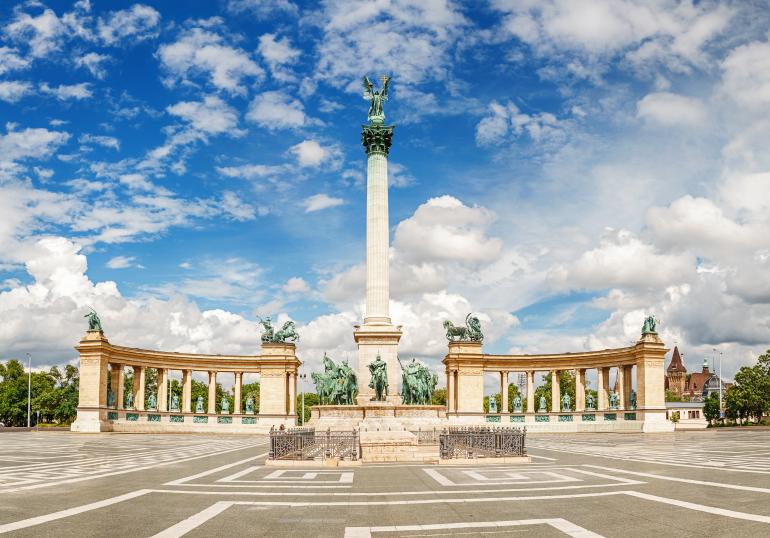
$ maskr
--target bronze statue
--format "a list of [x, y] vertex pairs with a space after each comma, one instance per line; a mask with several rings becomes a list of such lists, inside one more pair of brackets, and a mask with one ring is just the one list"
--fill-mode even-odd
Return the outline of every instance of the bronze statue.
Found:
[[484, 336], [482, 332], [480, 322], [478, 318], [470, 313], [465, 318], [466, 327], [456, 326], [449, 320], [444, 320], [443, 325], [446, 330], [446, 336], [449, 342], [460, 341], [468, 341], [479, 342], [483, 340]]
[[88, 331], [95, 331], [104, 332], [98, 315], [94, 309], [83, 317], [88, 318]]
[[388, 393], [387, 365], [378, 354], [375, 360], [367, 365], [371, 375], [371, 380], [368, 387], [375, 389], [375, 395], [372, 399], [372, 401], [385, 401]]
[[368, 120], [374, 124], [383, 124], [385, 116], [382, 103], [388, 99], [388, 88], [390, 76], [381, 76], [382, 84], [382, 89], [378, 91], [374, 89], [373, 83], [369, 79], [367, 75], [363, 77], [364, 92], [363, 97], [371, 102], [368, 114]]

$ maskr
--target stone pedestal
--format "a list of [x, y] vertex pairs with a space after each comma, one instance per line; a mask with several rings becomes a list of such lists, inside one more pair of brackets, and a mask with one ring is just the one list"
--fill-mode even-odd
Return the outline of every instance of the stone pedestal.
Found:
[[79, 397], [76, 419], [71, 426], [71, 431], [82, 432], [100, 432], [112, 430], [111, 424], [107, 421], [107, 383], [109, 358], [103, 347], [110, 344], [102, 332], [97, 330], [87, 332], [76, 348], [80, 354], [80, 368]]
[[656, 333], [645, 333], [634, 348], [637, 371], [637, 407], [636, 411], [638, 419], [642, 421], [642, 431], [646, 433], [673, 432], [675, 427], [666, 417], [665, 397], [663, 380], [665, 375], [664, 366], [664, 360], [667, 349]]
[[483, 357], [482, 342], [457, 341], [448, 343], [448, 353], [444, 360], [447, 368], [457, 372], [456, 381], [457, 386], [453, 387], [456, 401], [456, 413], [483, 413], [484, 385]]
[[397, 354], [398, 345], [402, 333], [400, 328], [389, 323], [366, 323], [354, 330], [354, 338], [358, 346], [358, 362], [357, 379], [359, 392], [356, 401], [358, 405], [378, 404], [380, 402], [371, 402], [376, 393], [369, 386], [371, 376], [367, 365], [375, 360], [378, 354], [387, 365], [388, 385], [389, 385], [387, 401], [394, 404], [402, 403], [399, 394], [399, 389], [401, 377], [401, 368], [398, 363]]
[[289, 384], [294, 383], [296, 378], [293, 374], [299, 365], [299, 361], [296, 357], [295, 343], [263, 343], [261, 353], [263, 363], [260, 372], [260, 380], [259, 411], [260, 417], [265, 419], [272, 418], [276, 426], [283, 424], [288, 427], [296, 425], [296, 414], [292, 411], [293, 407], [289, 401], [290, 395], [294, 393], [294, 387]]

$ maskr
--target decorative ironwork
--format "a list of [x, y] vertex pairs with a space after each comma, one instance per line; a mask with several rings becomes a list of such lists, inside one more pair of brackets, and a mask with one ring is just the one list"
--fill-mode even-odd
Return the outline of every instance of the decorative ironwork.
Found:
[[417, 436], [418, 444], [435, 445], [439, 445], [439, 439], [441, 431], [434, 428], [425, 430], [419, 429], [416, 431], [412, 430], [411, 433]]
[[218, 416], [217, 419], [217, 423], [220, 424], [232, 424], [232, 417], [230, 416]]
[[538, 422], [548, 422], [551, 420], [550, 419], [549, 415], [536, 415], [535, 417], [535, 421]]
[[440, 454], [442, 459], [461, 458], [465, 459], [522, 456], [526, 455], [525, 443], [526, 429], [483, 426], [476, 426], [472, 427], [449, 427], [440, 434]]
[[118, 420], [119, 416], [117, 412], [111, 411], [107, 413], [107, 416], [108, 420], [115, 421], [113, 420]]
[[525, 422], [525, 416], [521, 415], [511, 415], [510, 418], [510, 422]]
[[604, 420], [607, 421], [616, 421], [617, 419], [617, 414], [615, 413], [605, 413], [604, 416]]
[[257, 424], [257, 420], [256, 417], [242, 417], [241, 422], [243, 424]]
[[155, 414], [148, 414], [147, 418], [148, 420], [148, 422], [160, 422], [161, 420], [161, 415]]
[[193, 419], [193, 423], [208, 423], [208, 416], [194, 416]]
[[491, 422], [496, 423], [501, 422], [501, 417], [498, 415], [494, 415], [496, 416], [486, 416], [486, 422]]
[[636, 413], [631, 412], [627, 412], [625, 413], [624, 414], [624, 420], [629, 421], [633, 421], [637, 420], [636, 415]]
[[560, 422], [571, 422], [574, 420], [573, 419], [572, 415], [559, 415], [558, 420]]
[[596, 415], [594, 414], [583, 414], [582, 417], [582, 421], [585, 422], [595, 422], [596, 420]]
[[316, 432], [314, 428], [295, 428], [283, 430], [277, 430], [273, 427], [270, 432], [270, 459], [293, 460], [326, 460], [331, 458], [357, 460], [360, 454], [360, 439], [358, 430], [346, 431], [334, 431]]
[[182, 415], [170, 415], [170, 422], [175, 423], [182, 423], [185, 421], [185, 417]]
[[129, 421], [138, 421], [139, 417], [139, 414], [137, 413], [127, 413], [126, 416], [126, 420]]

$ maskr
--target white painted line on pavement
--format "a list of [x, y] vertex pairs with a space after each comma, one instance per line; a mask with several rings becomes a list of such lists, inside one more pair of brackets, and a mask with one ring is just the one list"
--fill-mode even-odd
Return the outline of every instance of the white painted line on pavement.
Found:
[[68, 509], [11, 523], [0, 525], [0, 534], [30, 527], [38, 525], [52, 521], [69, 517], [93, 510], [101, 508], [142, 496], [153, 491], [149, 489], [141, 489], [125, 494], [100, 501]]
[[547, 519], [539, 519], [481, 522], [468, 522], [437, 524], [422, 524], [375, 527], [347, 527], [343, 538], [371, 538], [373, 533], [419, 531], [426, 531], [468, 529], [495, 528], [536, 525], [548, 525], [574, 538], [602, 538], [602, 536], [561, 518], [551, 518]]
[[662, 497], [635, 491], [626, 491], [625, 494], [639, 498], [662, 503], [721, 516], [763, 523], [770, 523], [770, 516], [741, 512], [684, 501]]
[[153, 536], [152, 538], [175, 538], [180, 537], [195, 529], [204, 523], [218, 515], [232, 506], [232, 502], [222, 501], [214, 504], [208, 508], [200, 512]]
[[270, 452], [266, 452], [258, 455], [212, 469], [166, 483], [163, 485], [172, 486], [179, 485], [202, 477], [211, 475], [221, 471], [227, 469], [267, 456]]
[[[651, 473], [646, 473], [606, 467], [593, 465], [585, 465], [588, 467], [600, 469], [615, 472], [629, 474], [642, 477], [700, 485], [755, 492], [766, 493], [770, 493], [770, 488], [766, 488], [751, 486], [746, 486], [689, 479], [667, 476], [663, 476]], [[577, 469], [574, 470], [579, 472]]]
[[217, 480], [217, 482], [231, 482], [245, 475], [249, 474], [258, 469], [262, 466], [250, 466], [245, 469], [234, 474]]

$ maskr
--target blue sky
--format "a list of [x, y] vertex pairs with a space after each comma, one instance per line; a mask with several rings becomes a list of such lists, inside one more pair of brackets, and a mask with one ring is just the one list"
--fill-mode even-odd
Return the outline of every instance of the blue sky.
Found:
[[767, 2], [506, 2], [392, 1], [303, 3], [288, 1], [225, 0], [208, 2], [5, 2], [0, 8], [0, 287], [0, 358], [33, 353], [39, 366], [71, 361], [88, 306], [98, 309], [110, 340], [123, 345], [211, 353], [255, 353], [258, 346], [257, 315], [298, 321], [302, 356], [311, 366], [325, 350], [338, 357], [355, 357], [351, 326], [362, 318], [365, 192], [365, 156], [360, 143], [360, 125], [367, 117], [359, 77], [387, 73], [393, 77], [386, 115], [397, 128], [390, 156], [393, 319], [406, 327], [401, 352], [438, 363], [445, 349], [440, 321], [478, 311], [489, 335], [486, 348], [498, 352], [553, 352], [623, 346], [636, 339], [644, 314], [657, 314], [666, 343], [684, 348], [692, 369], [717, 348], [727, 357], [728, 373], [770, 347], [770, 244], [767, 237], [770, 171], [765, 143], [770, 126], [769, 12]]

